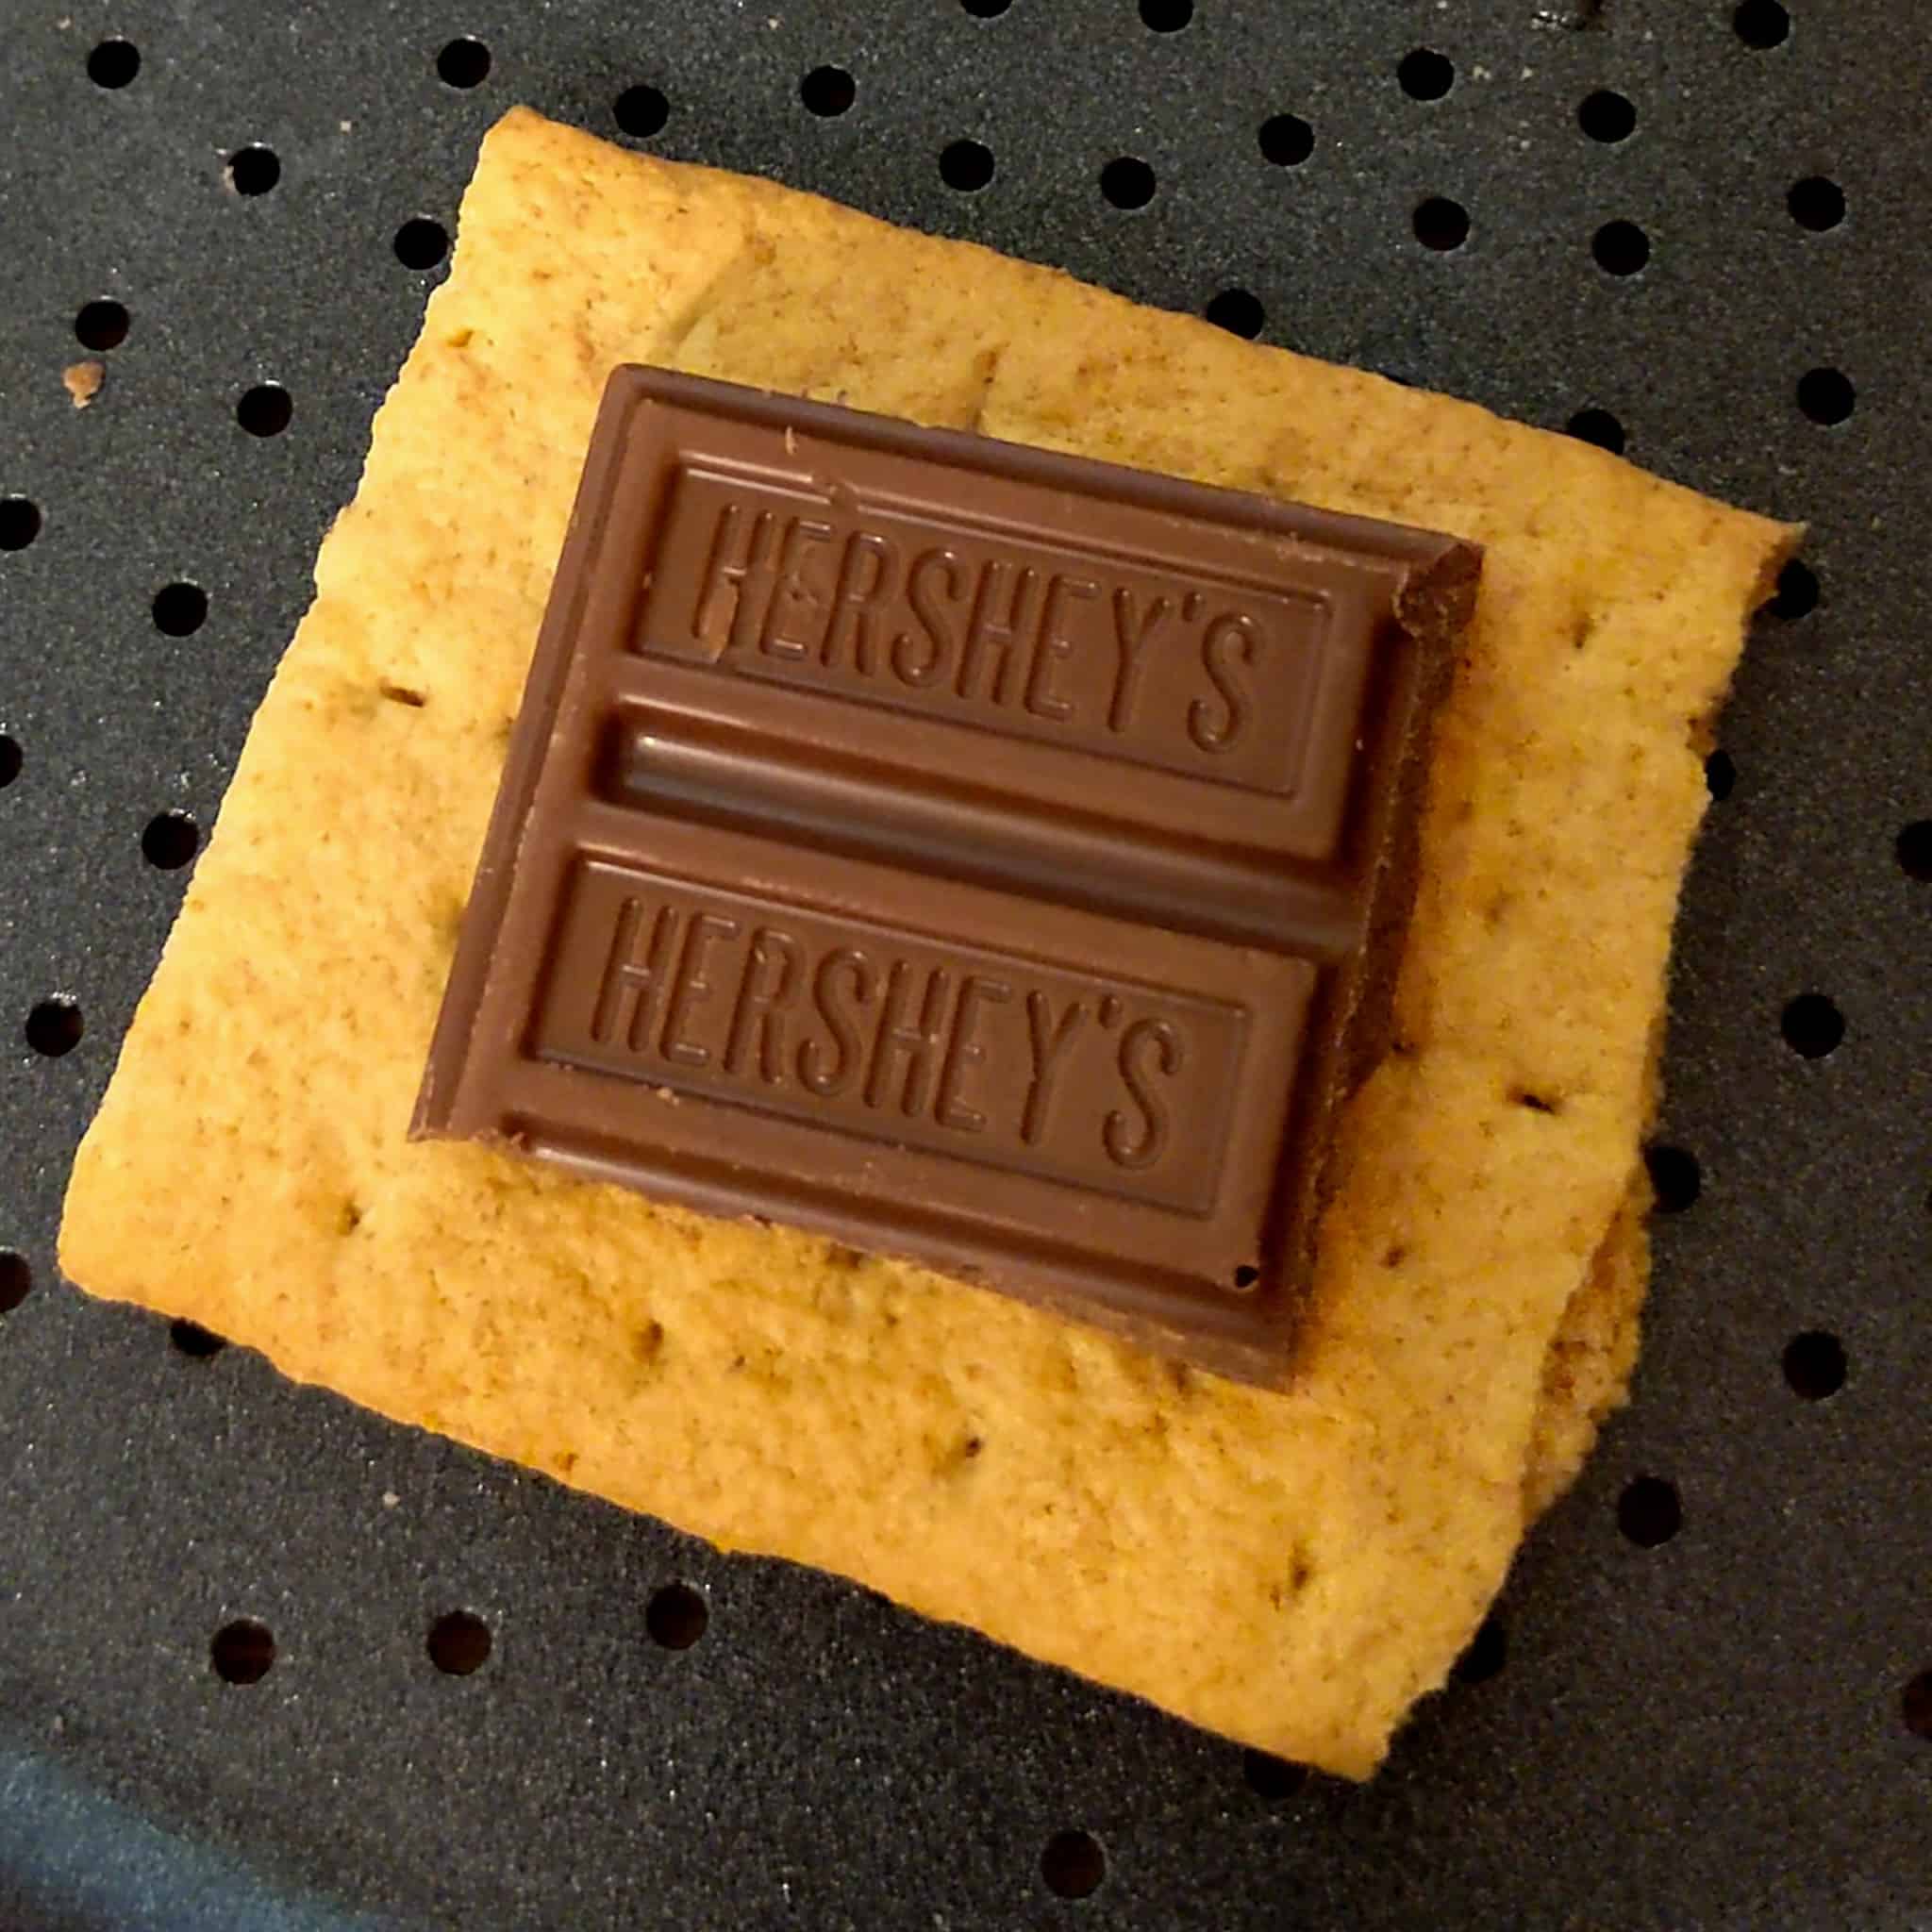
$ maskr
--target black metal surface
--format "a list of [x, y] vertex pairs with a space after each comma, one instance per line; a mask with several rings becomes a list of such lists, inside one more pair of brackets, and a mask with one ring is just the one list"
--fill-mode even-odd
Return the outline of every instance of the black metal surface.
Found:
[[[12, 1], [0, 41], [0, 1926], [1932, 1926], [1932, 1463], [1922, 1368], [1932, 1264], [1932, 728], [1918, 561], [1924, 428], [1927, 28], [1881, 0]], [[1695, 1203], [1662, 1222], [1637, 1403], [1531, 1541], [1481, 1667], [1430, 1702], [1376, 1784], [1303, 1781], [1149, 1711], [784, 1566], [724, 1557], [538, 1480], [281, 1383], [260, 1359], [89, 1301], [57, 1279], [57, 1210], [89, 1112], [411, 336], [480, 131], [509, 102], [1067, 267], [1143, 299], [1265, 324], [1267, 337], [1555, 425], [1607, 410], [1662, 473], [1809, 521], [1804, 576], [1757, 628], [1691, 881], [1674, 993], [1666, 1186]], [[126, 310], [84, 410], [62, 389]]]

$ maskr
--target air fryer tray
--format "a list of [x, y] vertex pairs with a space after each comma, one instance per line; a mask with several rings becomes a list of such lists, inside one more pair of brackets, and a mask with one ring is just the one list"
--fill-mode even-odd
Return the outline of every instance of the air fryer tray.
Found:
[[[11, 1044], [0, 1073], [0, 1927], [49, 1928], [1002, 1927], [1932, 1927], [1932, 1624], [1924, 1590], [1932, 1485], [1924, 1373], [1932, 1219], [1932, 733], [1924, 622], [1928, 30], [1913, 7], [1842, 0], [918, 0], [139, 5], [14, 0], [0, 42], [0, 983]], [[53, 1259], [64, 1178], [272, 669], [305, 604], [317, 541], [356, 483], [373, 410], [414, 336], [482, 130], [512, 101], [655, 152], [767, 174], [894, 219], [1056, 264], [1139, 298], [1617, 444], [1663, 475], [1811, 525], [1725, 712], [1674, 976], [1655, 1283], [1636, 1393], [1573, 1494], [1533, 1536], [1481, 1641], [1366, 1789], [1301, 1774], [824, 1575], [712, 1553], [667, 1529], [281, 1380], [254, 1354], [72, 1291]], [[106, 381], [75, 408], [62, 372], [92, 360]]]

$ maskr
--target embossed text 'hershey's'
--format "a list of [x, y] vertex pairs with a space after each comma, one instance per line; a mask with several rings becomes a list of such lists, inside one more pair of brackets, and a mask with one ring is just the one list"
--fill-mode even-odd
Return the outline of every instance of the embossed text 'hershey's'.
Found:
[[1329, 611], [1318, 597], [1030, 533], [1024, 536], [926, 508], [790, 487], [763, 478], [686, 467], [676, 472], [637, 629], [636, 647], [645, 655], [720, 664], [733, 671], [1231, 784], [1283, 798], [1296, 793]]
[[745, 1103], [845, 1133], [889, 1141], [1204, 1214], [1212, 1208], [1228, 1108], [1237, 1091], [1247, 1015], [1228, 1003], [1041, 964], [591, 859], [578, 860], [562, 906], [550, 989], [539, 1011], [532, 1047], [541, 1058], [625, 1076], [653, 1087]]
[[458, 946], [411, 1131], [480, 1138], [701, 1214], [777, 1224], [1028, 1299], [1219, 1372], [1276, 1384], [1291, 1375], [1350, 1081], [1383, 1051], [1432, 718], [1474, 608], [1479, 554], [1457, 540], [658, 369], [630, 366], [610, 375]]

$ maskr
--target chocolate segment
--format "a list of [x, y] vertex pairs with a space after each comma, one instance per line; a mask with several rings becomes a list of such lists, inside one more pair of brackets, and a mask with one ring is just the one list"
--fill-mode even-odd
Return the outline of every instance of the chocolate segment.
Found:
[[1311, 1262], [1335, 1104], [1386, 1045], [1388, 998], [1412, 887], [1412, 834], [1432, 715], [1473, 605], [1479, 556], [1455, 540], [641, 367], [611, 376], [463, 927], [417, 1111], [416, 1133], [505, 1139], [534, 1155], [704, 1212], [779, 1221], [1022, 1295], [1219, 1371], [1270, 1382], [1285, 1377]]

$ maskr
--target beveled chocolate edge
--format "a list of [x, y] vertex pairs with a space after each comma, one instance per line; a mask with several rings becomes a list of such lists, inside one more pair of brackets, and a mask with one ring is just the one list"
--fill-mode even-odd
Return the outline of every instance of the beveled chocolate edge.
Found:
[[[1269, 534], [1403, 567], [1404, 574], [1426, 575], [1458, 556], [1471, 566], [1480, 558], [1480, 546], [1455, 536], [1377, 519], [1362, 517], [992, 437], [983, 432], [923, 426], [905, 419], [641, 364], [628, 364], [613, 371], [605, 394], [632, 386], [638, 397], [782, 431], [788, 426], [835, 443], [860, 441], [899, 457], [982, 472], [1086, 497], [1108, 496], [1153, 510]], [[1464, 605], [1459, 614], [1444, 609], [1444, 625], [1452, 629], [1466, 622], [1475, 579], [1456, 570], [1445, 582], [1444, 596]], [[1398, 623], [1408, 625], [1399, 607], [1416, 595], [1416, 586], [1397, 583], [1392, 597]]]
[[[548, 726], [558, 708], [593, 575], [591, 569], [629, 453], [631, 421], [652, 397], [648, 387], [629, 379], [636, 366], [627, 364], [608, 380], [593, 424], [585, 470], [581, 477], [478, 858], [408, 1132], [413, 1139], [448, 1131], [457, 1087], [470, 1068], [472, 1034], [489, 972], [490, 951], [504, 920], [524, 825], [533, 807], [536, 784], [548, 746]], [[547, 726], [541, 735], [522, 727], [533, 708]], [[439, 1070], [448, 1070], [450, 1078], [439, 1084]]]

